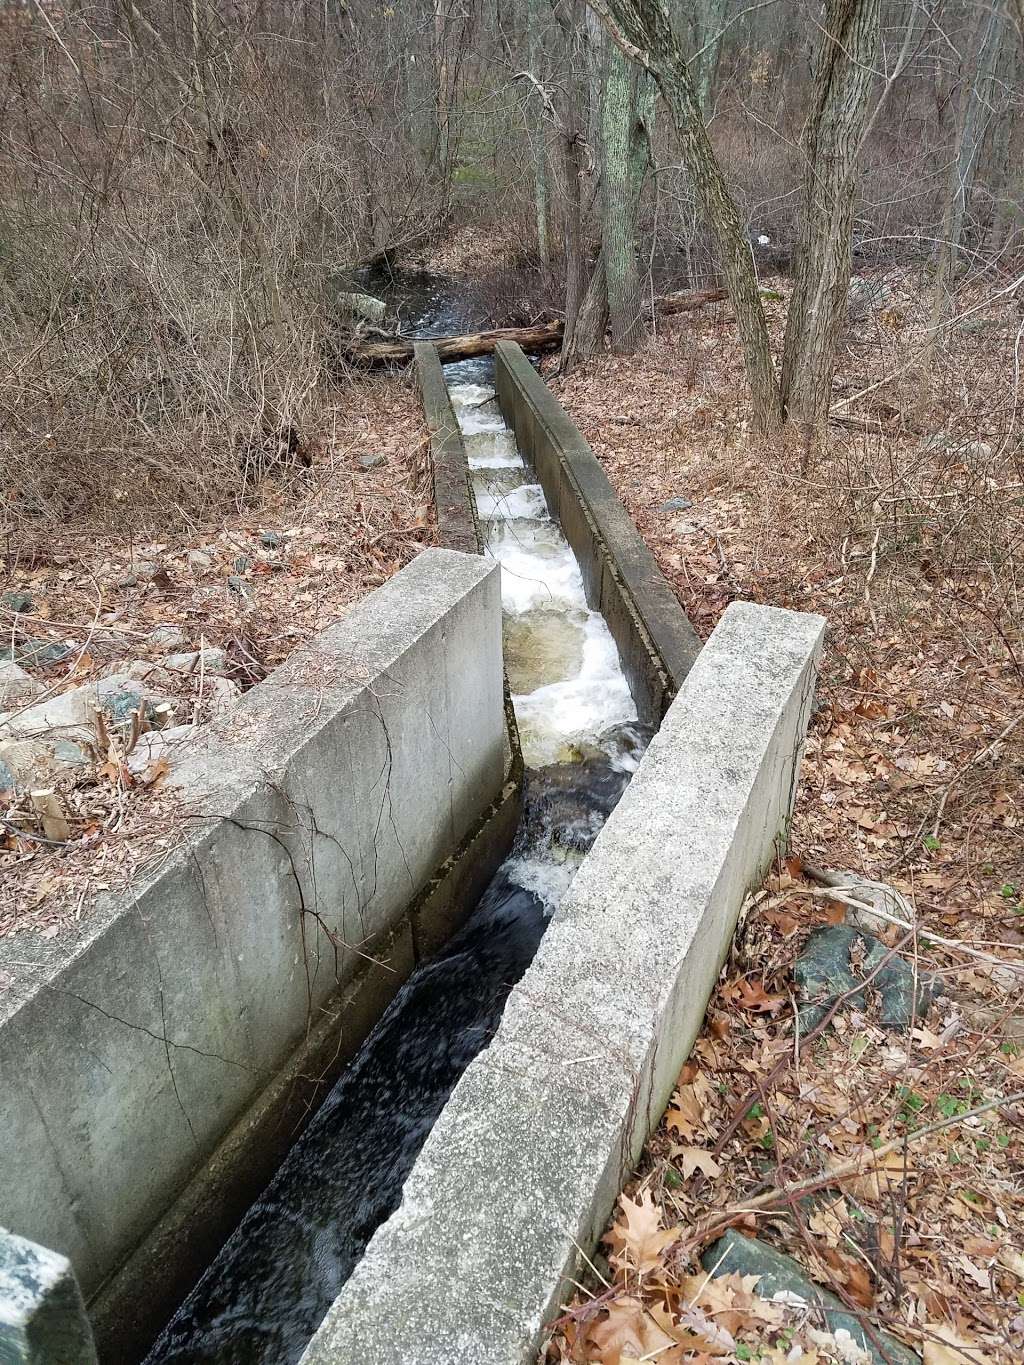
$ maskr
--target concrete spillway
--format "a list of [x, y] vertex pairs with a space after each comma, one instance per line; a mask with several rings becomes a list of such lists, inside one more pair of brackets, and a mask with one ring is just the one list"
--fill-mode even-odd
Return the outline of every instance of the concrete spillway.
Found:
[[451, 398], [465, 443], [485, 553], [500, 566], [506, 664], [528, 777], [525, 813], [512, 851], [463, 928], [430, 960], [414, 971], [277, 1174], [160, 1337], [148, 1362], [246, 1362], [282, 1365], [296, 1361], [352, 1270], [370, 1236], [399, 1202], [404, 1178], [461, 1073], [494, 1033], [508, 991], [528, 965], [549, 919], [638, 762], [646, 740], [616, 647], [602, 615], [588, 606], [579, 565], [528, 472], [490, 387], [471, 382], [452, 385]]

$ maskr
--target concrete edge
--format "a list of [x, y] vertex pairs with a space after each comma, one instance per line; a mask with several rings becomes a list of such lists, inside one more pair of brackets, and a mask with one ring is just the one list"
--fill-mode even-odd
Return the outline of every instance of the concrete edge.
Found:
[[700, 653], [701, 642], [648, 548], [617, 496], [594, 453], [517, 344], [503, 341], [495, 349], [496, 386], [501, 407], [526, 457], [534, 467], [550, 507], [580, 562], [589, 603], [605, 616], [620, 653], [642, 721], [657, 724]]
[[825, 622], [819, 616], [733, 603], [705, 647], [547, 931], [535, 961], [512, 993], [493, 1043], [469, 1066], [425, 1144], [405, 1187], [401, 1206], [380, 1229], [301, 1360], [305, 1365], [442, 1365], [458, 1359], [512, 1365], [535, 1360], [547, 1324], [601, 1230], [626, 1174], [662, 1111], [700, 1027], [745, 895], [760, 880], [787, 834]]
[[[472, 492], [466, 445], [449, 393], [436, 343], [422, 340], [414, 344], [414, 365], [430, 439], [435, 504], [439, 541], [443, 547], [476, 554], [483, 554], [483, 543]], [[505, 707], [508, 742], [509, 781], [517, 788], [520, 810], [523, 781], [523, 762], [517, 722], [506, 675], [505, 684]]]
[[[135, 1360], [145, 1355], [161, 1326], [186, 1297], [256, 1198], [260, 1195], [326, 1095], [415, 966], [415, 952], [410, 918], [406, 915], [380, 943], [367, 945], [367, 968], [320, 1007], [306, 1037], [271, 1082], [239, 1118], [145, 1238], [89, 1299], [89, 1315], [103, 1360]], [[139, 1285], [146, 1285], [146, 1296], [139, 1297]]]
[[449, 395], [436, 345], [424, 340], [414, 344], [414, 364], [429, 435], [432, 462], [433, 486], [439, 541], [444, 547], [474, 554], [482, 552], [474, 503], [470, 488], [465, 443]]

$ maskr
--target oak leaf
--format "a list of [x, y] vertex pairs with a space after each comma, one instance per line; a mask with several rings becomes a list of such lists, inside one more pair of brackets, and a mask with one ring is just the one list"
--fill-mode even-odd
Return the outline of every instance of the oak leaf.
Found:
[[609, 1237], [615, 1248], [612, 1258], [620, 1264], [624, 1258], [641, 1274], [655, 1269], [661, 1264], [661, 1253], [679, 1237], [681, 1228], [665, 1229], [661, 1227], [661, 1213], [649, 1189], [642, 1192], [639, 1200], [635, 1201], [624, 1194], [618, 1199], [624, 1216], [614, 1224]]

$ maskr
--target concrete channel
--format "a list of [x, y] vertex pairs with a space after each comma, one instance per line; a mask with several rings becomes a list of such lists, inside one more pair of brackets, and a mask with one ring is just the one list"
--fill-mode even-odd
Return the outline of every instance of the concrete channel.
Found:
[[169, 1315], [273, 1173], [308, 1118], [417, 962], [450, 934], [508, 851], [518, 819], [519, 782], [503, 702], [498, 570], [477, 556], [430, 549], [245, 696], [185, 749], [172, 773], [181, 815], [157, 866], [121, 892], [102, 895], [79, 925], [50, 941], [23, 934], [0, 944], [0, 970], [9, 981], [0, 998], [0, 1096], [7, 1176], [0, 1191], [0, 1226], [69, 1257], [87, 1298], [102, 1360], [138, 1359], [159, 1320]]
[[[502, 576], [511, 562], [478, 517], [465, 430], [471, 395], [454, 405], [434, 346], [418, 344], [415, 361], [430, 436], [440, 549], [428, 551], [245, 697], [196, 746], [175, 780], [189, 818], [160, 866], [97, 905], [77, 936], [47, 944], [19, 940], [0, 1014], [4, 1131], [21, 1177], [0, 1191], [0, 1224], [69, 1258], [85, 1293], [102, 1362], [136, 1360], [278, 1165], [308, 1117], [407, 978], [457, 928], [513, 845], [522, 802], [525, 746], [539, 764], [536, 735], [521, 738], [502, 660]], [[398, 1210], [382, 1224], [302, 1357], [304, 1365], [445, 1365], [458, 1359], [496, 1365], [533, 1360], [567, 1282], [592, 1244], [693, 1042], [747, 890], [758, 882], [787, 833], [824, 622], [819, 617], [734, 604], [703, 648], [589, 447], [521, 351], [502, 342], [495, 358], [497, 404], [575, 558], [588, 611], [614, 641], [636, 717], [654, 734], [622, 798], [557, 901], [534, 961], [511, 994], [496, 1034], [463, 1074], [411, 1169]], [[41, 1280], [40, 1303], [18, 1308], [23, 1340], [52, 1307]], [[50, 1277], [82, 1318], [60, 1256]]]
[[[663, 1109], [700, 1026], [747, 891], [757, 885], [787, 837], [824, 626], [820, 617], [744, 604], [731, 605], [703, 650], [586, 443], [517, 347], [498, 345], [495, 380], [501, 407], [580, 563], [589, 603], [606, 612], [640, 714], [662, 724], [558, 906], [531, 966], [512, 991], [496, 1036], [464, 1073], [406, 1181], [400, 1206], [375, 1235], [302, 1359], [304, 1365], [444, 1365], [456, 1361], [519, 1365], [535, 1360], [545, 1331], [601, 1231], [622, 1181]], [[461, 506], [460, 458], [437, 367], [424, 349], [417, 358], [433, 434], [445, 459], [446, 514], [463, 533], [473, 515]]]

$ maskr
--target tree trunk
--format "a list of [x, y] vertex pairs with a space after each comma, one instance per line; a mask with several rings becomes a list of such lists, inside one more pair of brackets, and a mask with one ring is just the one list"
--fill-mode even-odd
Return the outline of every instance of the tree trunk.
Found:
[[955, 146], [936, 257], [931, 319], [933, 334], [948, 310], [955, 287], [964, 228], [986, 126], [990, 90], [1001, 22], [1001, 14], [997, 3], [980, 16], [973, 48], [974, 60], [964, 63], [962, 72], [963, 88], [958, 109]]
[[609, 42], [602, 100], [602, 158], [601, 177], [604, 226], [603, 249], [605, 281], [613, 351], [628, 355], [636, 350], [644, 336], [641, 302], [641, 285], [635, 229], [643, 174], [639, 169], [646, 159], [635, 144], [646, 147], [646, 135], [638, 115], [638, 81], [647, 77]]
[[828, 0], [815, 74], [814, 101], [804, 135], [804, 208], [793, 295], [788, 312], [781, 378], [782, 404], [787, 417], [812, 425], [824, 424], [829, 413], [838, 334], [846, 315], [851, 256], [850, 242], [856, 184], [856, 163], [867, 116], [867, 103], [878, 48], [880, 0]]
[[[534, 178], [534, 205], [538, 254], [544, 284], [550, 280], [551, 266], [551, 251], [549, 229], [547, 154], [543, 109], [535, 92], [528, 94], [528, 118]], [[526, 20], [529, 70], [538, 82], [543, 79], [541, 68], [542, 48], [540, 38], [540, 0], [527, 0]]]
[[707, 123], [713, 111], [715, 81], [720, 57], [728, 0], [700, 0], [696, 11], [697, 67], [697, 94], [703, 117]]
[[705, 216], [716, 240], [721, 268], [726, 278], [737, 320], [752, 399], [755, 427], [762, 434], [779, 428], [781, 421], [779, 388], [772, 362], [768, 333], [752, 258], [739, 216], [705, 128], [697, 95], [682, 51], [668, 19], [663, 0], [589, 0], [623, 50], [652, 73], [667, 104], [680, 142], [683, 158]]

